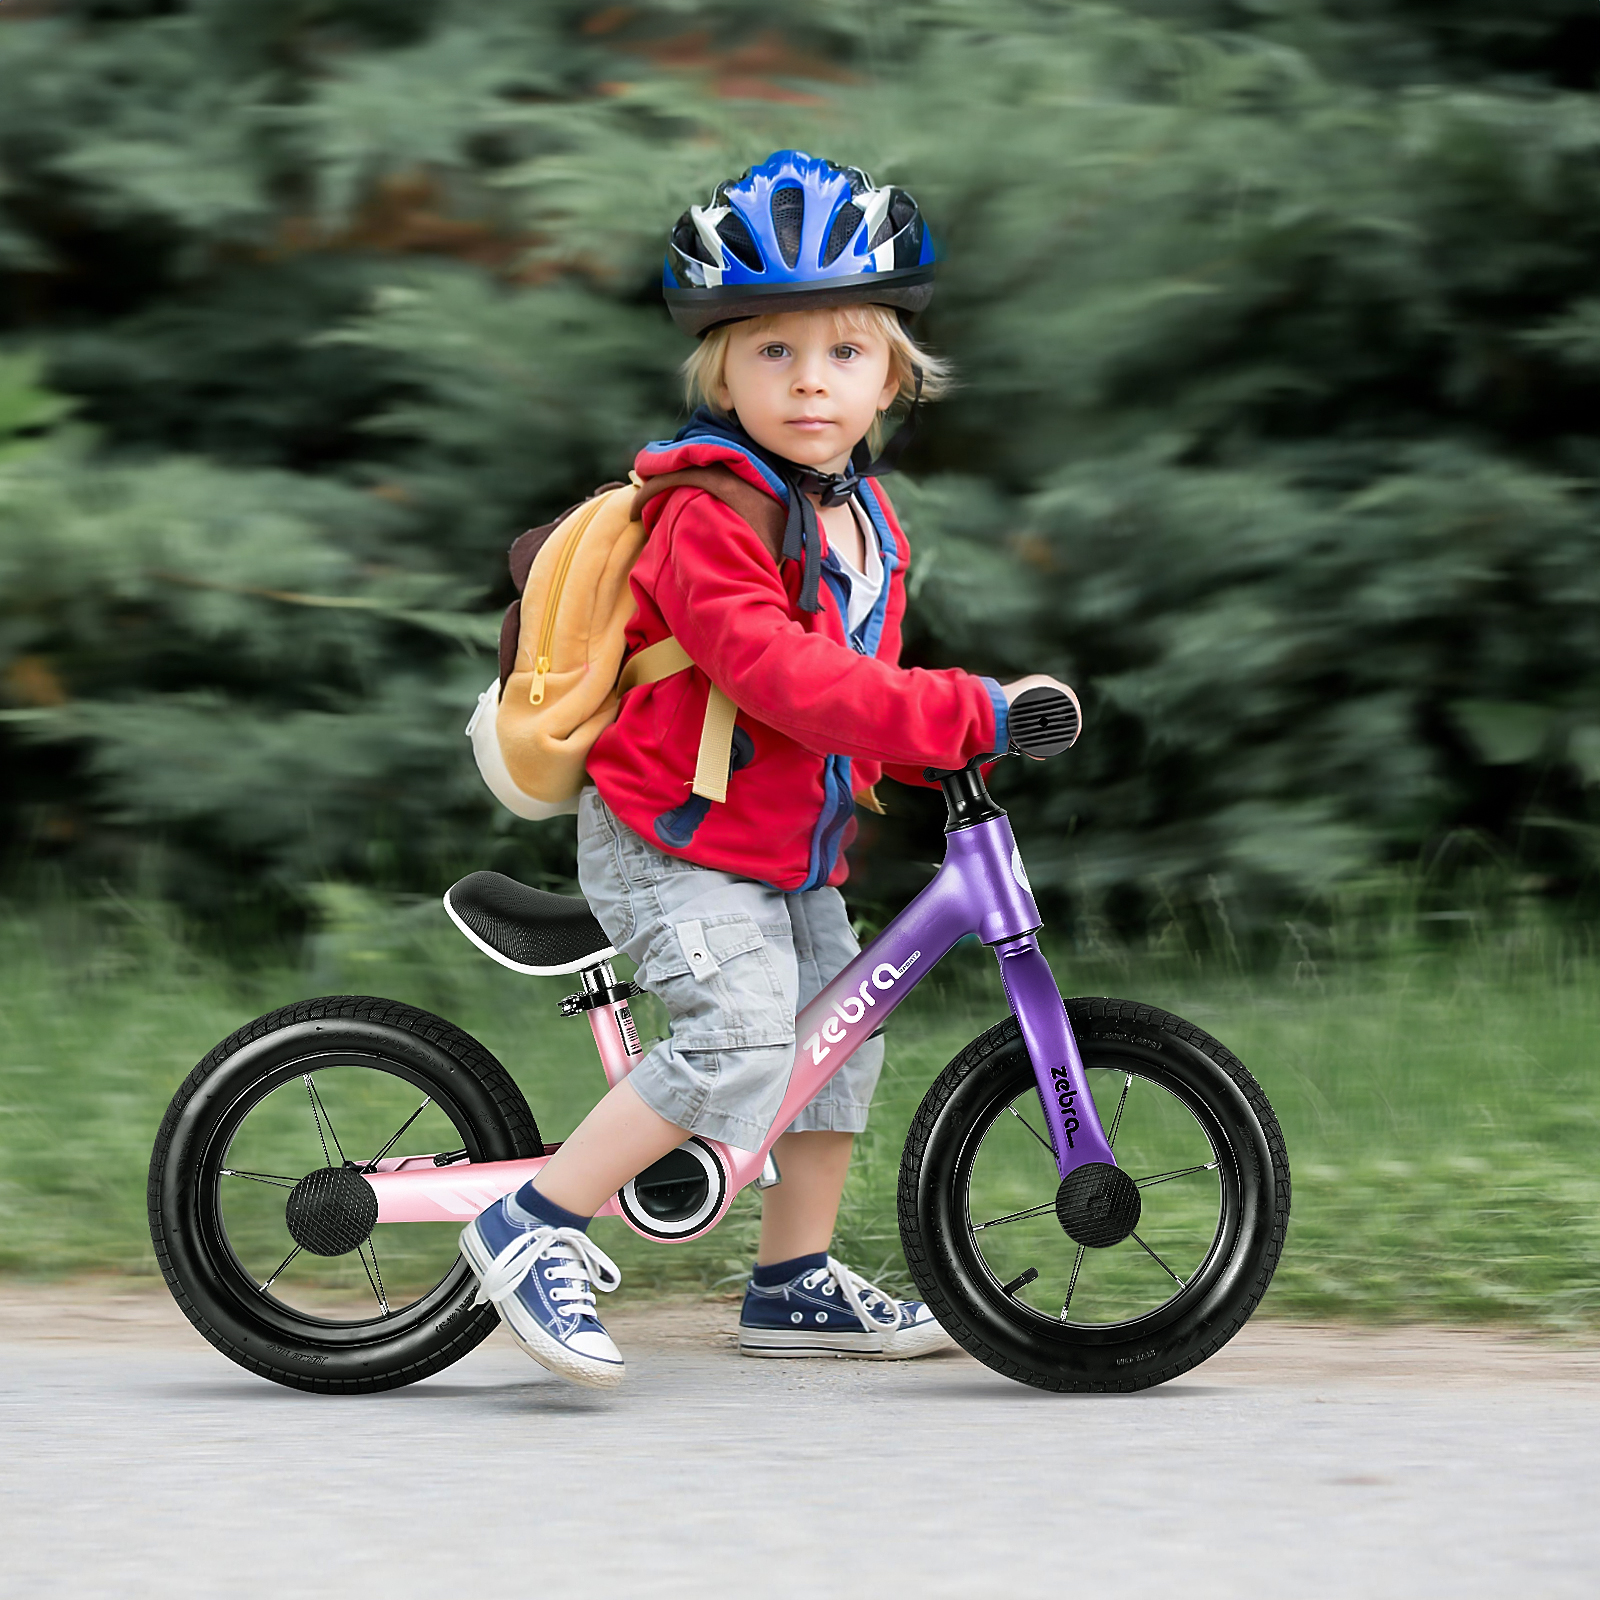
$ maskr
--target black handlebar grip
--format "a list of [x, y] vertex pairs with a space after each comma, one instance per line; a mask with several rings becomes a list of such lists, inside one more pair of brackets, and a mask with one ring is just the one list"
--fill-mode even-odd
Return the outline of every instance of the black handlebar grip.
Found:
[[1081, 712], [1075, 696], [1042, 686], [1027, 690], [1012, 702], [1009, 709], [1009, 750], [1013, 754], [1042, 759], [1059, 754], [1075, 743], [1081, 729]]

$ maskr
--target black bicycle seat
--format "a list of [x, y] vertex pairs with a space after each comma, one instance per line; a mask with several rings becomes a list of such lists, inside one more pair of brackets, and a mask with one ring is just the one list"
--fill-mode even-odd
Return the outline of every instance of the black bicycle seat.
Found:
[[567, 974], [617, 954], [584, 898], [554, 894], [529, 887], [495, 871], [478, 871], [455, 883], [443, 898], [448, 915], [465, 936], [496, 961], [519, 972], [537, 975]]

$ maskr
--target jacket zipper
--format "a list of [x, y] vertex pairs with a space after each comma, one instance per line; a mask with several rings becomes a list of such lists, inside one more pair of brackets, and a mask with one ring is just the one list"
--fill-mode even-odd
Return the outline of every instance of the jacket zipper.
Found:
[[[855, 806], [849, 759], [831, 754], [825, 761], [823, 806], [813, 831], [812, 844], [814, 863], [802, 888], [815, 888], [826, 884], [837, 861], [839, 837]], [[863, 657], [868, 654], [862, 634], [871, 621], [864, 618], [861, 630], [852, 630], [849, 625], [846, 598], [847, 587], [839, 576], [825, 569], [850, 649]], [[874, 611], [886, 602], [888, 588], [888, 572], [886, 567], [883, 589]]]
[[575, 526], [565, 542], [547, 597], [529, 695], [530, 704], [539, 705], [543, 701], [545, 679], [551, 667], [551, 651], [559, 601], [579, 544], [605, 497], [597, 496], [588, 509], [582, 521]]
[[833, 802], [833, 815], [821, 826], [819, 840], [819, 856], [814, 887], [825, 886], [837, 862], [839, 841], [855, 806], [849, 758], [831, 757], [832, 779], [838, 790]]

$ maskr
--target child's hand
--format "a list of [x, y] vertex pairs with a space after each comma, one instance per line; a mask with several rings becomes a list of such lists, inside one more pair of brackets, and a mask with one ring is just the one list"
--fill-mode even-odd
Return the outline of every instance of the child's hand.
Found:
[[1018, 696], [1029, 690], [1037, 688], [1048, 688], [1066, 695], [1078, 704], [1077, 696], [1069, 686], [1045, 674], [1033, 674], [1001, 687], [1008, 705], [1014, 703]]

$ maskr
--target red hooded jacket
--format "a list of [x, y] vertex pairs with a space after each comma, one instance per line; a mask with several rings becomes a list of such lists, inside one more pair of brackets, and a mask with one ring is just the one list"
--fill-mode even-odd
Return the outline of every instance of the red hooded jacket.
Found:
[[[819, 612], [799, 608], [800, 562], [777, 562], [756, 530], [716, 497], [694, 487], [676, 487], [647, 502], [643, 514], [649, 537], [630, 577], [637, 607], [626, 633], [629, 654], [673, 634], [694, 661], [694, 669], [628, 691], [616, 721], [602, 732], [587, 761], [588, 774], [621, 822], [668, 853], [791, 891], [844, 882], [856, 797], [885, 774], [921, 786], [924, 767], [957, 768], [978, 754], [1005, 750], [1008, 710], [998, 682], [958, 670], [901, 669], [898, 664], [909, 549], [887, 497], [875, 480], [867, 479], [860, 495], [879, 538], [885, 581], [877, 603], [852, 635], [847, 628], [844, 579], [823, 535]], [[728, 437], [688, 430], [676, 440], [650, 444], [635, 459], [640, 478], [714, 464], [724, 465], [786, 505], [789, 488], [758, 455]], [[726, 803], [716, 805], [691, 794], [702, 722], [712, 681], [739, 707]]]

